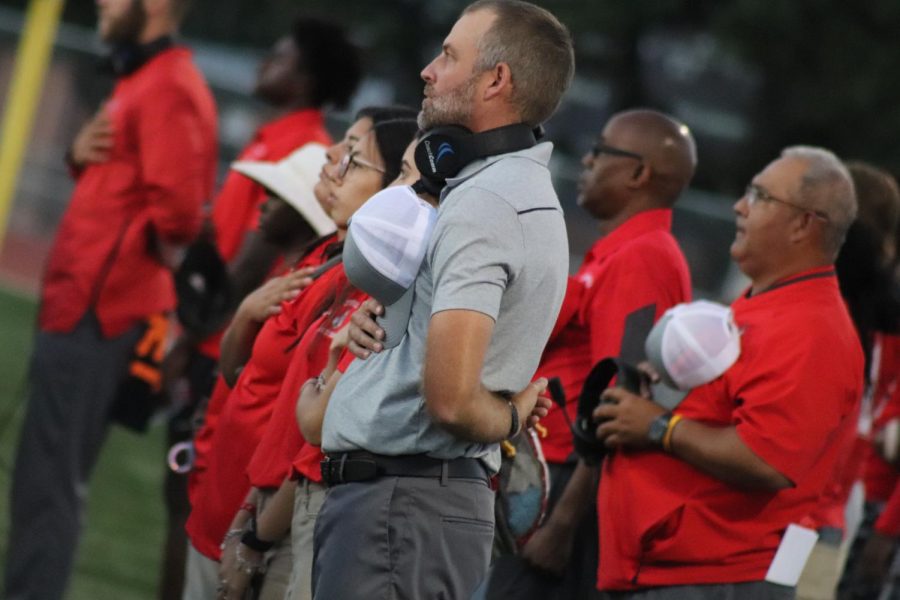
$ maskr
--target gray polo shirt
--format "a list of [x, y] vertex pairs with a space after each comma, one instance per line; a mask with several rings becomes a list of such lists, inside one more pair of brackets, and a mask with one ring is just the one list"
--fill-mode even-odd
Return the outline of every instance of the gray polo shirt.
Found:
[[[386, 455], [425, 454], [438, 458], [479, 457], [494, 471], [500, 467], [498, 444], [481, 444], [457, 437], [431, 421], [421, 389], [428, 325], [433, 314], [450, 309], [474, 310], [488, 315], [496, 322], [482, 373], [482, 382], [488, 390], [518, 392], [531, 381], [563, 300], [568, 270], [568, 246], [563, 214], [551, 182], [548, 166], [553, 144], [543, 142], [530, 149], [480, 160], [466, 167], [444, 190], [432, 239], [417, 279], [407, 334], [396, 347], [351, 363], [334, 391], [324, 418], [322, 448], [327, 452], [363, 450]], [[443, 342], [448, 348], [457, 342], [452, 337]]]

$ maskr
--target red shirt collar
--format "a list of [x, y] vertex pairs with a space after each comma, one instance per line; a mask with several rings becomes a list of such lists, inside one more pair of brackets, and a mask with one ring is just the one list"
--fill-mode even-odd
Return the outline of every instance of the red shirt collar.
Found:
[[596, 258], [610, 254], [629, 241], [651, 232], [661, 230], [671, 232], [673, 209], [654, 209], [639, 212], [631, 217], [608, 234], [597, 241], [587, 254]]
[[806, 270], [786, 276], [776, 281], [767, 288], [751, 296], [750, 293], [752, 286], [747, 288], [741, 296], [744, 299], [750, 299], [755, 298], [772, 291], [810, 280], [822, 279], [836, 281], [836, 271], [834, 265], [826, 265]]

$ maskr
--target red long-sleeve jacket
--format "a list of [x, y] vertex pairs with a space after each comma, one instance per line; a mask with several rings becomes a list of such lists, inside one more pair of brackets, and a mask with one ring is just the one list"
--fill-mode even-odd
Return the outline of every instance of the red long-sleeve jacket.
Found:
[[188, 243], [199, 231], [203, 201], [210, 196], [214, 182], [216, 159], [216, 111], [213, 97], [187, 49], [176, 47], [161, 52], [136, 71], [118, 80], [107, 106], [114, 132], [114, 144], [107, 162], [88, 165], [77, 177], [76, 186], [57, 233], [44, 275], [39, 322], [41, 330], [65, 333], [71, 331], [89, 309], [96, 313], [105, 336], [117, 336], [151, 313], [173, 309], [176, 303], [171, 273], [156, 255], [157, 240], [169, 243]]

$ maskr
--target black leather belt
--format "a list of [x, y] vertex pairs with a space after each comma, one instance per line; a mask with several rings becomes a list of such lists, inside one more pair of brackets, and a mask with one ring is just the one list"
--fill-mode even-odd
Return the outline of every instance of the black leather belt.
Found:
[[325, 484], [331, 486], [344, 483], [368, 481], [385, 476], [418, 477], [448, 479], [477, 479], [488, 482], [490, 478], [480, 460], [473, 458], [460, 458], [449, 460], [443, 460], [422, 455], [387, 456], [374, 454], [362, 451], [355, 451], [346, 453], [329, 453], [321, 463], [322, 478]]

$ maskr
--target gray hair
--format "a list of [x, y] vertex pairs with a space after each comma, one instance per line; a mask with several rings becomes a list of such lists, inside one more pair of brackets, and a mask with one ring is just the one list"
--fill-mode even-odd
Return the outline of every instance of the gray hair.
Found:
[[496, 14], [495, 21], [479, 42], [479, 55], [475, 67], [476, 73], [491, 69], [500, 63], [507, 63], [510, 68], [513, 84], [512, 100], [519, 110], [522, 121], [532, 126], [536, 126], [547, 120], [556, 110], [564, 93], [571, 83], [574, 73], [574, 50], [570, 32], [552, 13], [535, 5], [519, 0], [480, 0], [466, 7], [464, 14], [482, 10], [490, 10]]
[[828, 220], [825, 226], [825, 250], [836, 256], [843, 244], [847, 231], [856, 218], [857, 210], [857, 202], [853, 181], [847, 168], [831, 151], [823, 148], [808, 146], [791, 146], [782, 151], [781, 158], [795, 158], [805, 161], [808, 167], [802, 179], [800, 189], [800, 200], [803, 206], [827, 216]]

